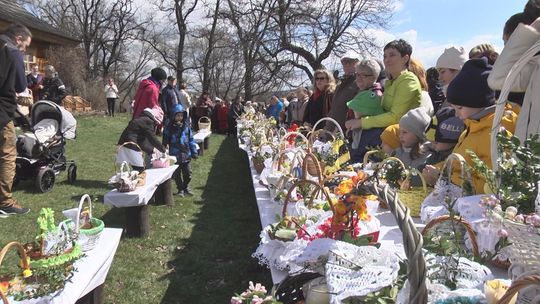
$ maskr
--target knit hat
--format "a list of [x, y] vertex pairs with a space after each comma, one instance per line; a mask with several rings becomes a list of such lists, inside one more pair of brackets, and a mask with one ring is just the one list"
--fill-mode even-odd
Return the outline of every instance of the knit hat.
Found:
[[361, 113], [364, 116], [371, 116], [378, 115], [384, 113], [381, 103], [381, 98], [377, 91], [369, 90], [365, 90], [360, 92], [351, 100], [347, 102], [347, 107], [353, 110], [353, 111]]
[[487, 51], [491, 52], [495, 52], [496, 51], [493, 45], [484, 43], [485, 44], [480, 44], [472, 48], [469, 53], [469, 58], [471, 58], [475, 56], [475, 55], [482, 54], [486, 53]]
[[161, 80], [165, 80], [167, 79], [167, 75], [165, 71], [162, 69], [158, 67], [151, 70], [151, 76], [157, 80], [159, 81]]
[[399, 125], [400, 129], [404, 129], [415, 134], [419, 138], [426, 141], [426, 135], [425, 133], [431, 122], [431, 118], [423, 107], [419, 107], [414, 109], [409, 110], [400, 120]]
[[462, 120], [457, 117], [451, 117], [439, 123], [435, 133], [435, 141], [443, 143], [457, 143], [461, 134], [464, 129], [464, 124]]
[[142, 113], [146, 113], [149, 117], [153, 119], [157, 126], [161, 124], [163, 120], [164, 114], [163, 110], [158, 106], [156, 106], [152, 108], [145, 108]]
[[399, 148], [400, 146], [399, 133], [399, 124], [394, 124], [385, 128], [385, 130], [381, 133], [380, 137], [382, 142], [383, 143], [387, 144], [390, 148], [395, 149]]
[[447, 101], [452, 104], [473, 108], [484, 108], [493, 105], [495, 101], [495, 92], [488, 87], [487, 79], [492, 69], [492, 66], [488, 64], [487, 58], [484, 57], [467, 61], [461, 70], [450, 83], [447, 90]]
[[463, 47], [458, 47], [453, 46], [445, 49], [443, 53], [438, 59], [436, 63], [436, 69], [445, 68], [457, 70], [461, 70], [463, 65], [468, 59], [466, 55], [465, 51]]

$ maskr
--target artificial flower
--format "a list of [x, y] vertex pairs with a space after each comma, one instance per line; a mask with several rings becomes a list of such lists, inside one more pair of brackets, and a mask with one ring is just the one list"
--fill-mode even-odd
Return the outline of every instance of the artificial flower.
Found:
[[355, 185], [352, 179], [348, 179], [343, 181], [334, 189], [334, 193], [339, 196], [344, 195], [349, 193], [354, 189], [354, 185]]
[[32, 276], [32, 271], [29, 269], [24, 269], [23, 272], [23, 276], [24, 278], [28, 278], [28, 277]]

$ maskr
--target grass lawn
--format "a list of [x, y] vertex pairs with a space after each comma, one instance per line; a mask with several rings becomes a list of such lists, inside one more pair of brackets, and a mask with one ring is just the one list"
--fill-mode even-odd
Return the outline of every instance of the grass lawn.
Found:
[[[270, 288], [271, 282], [269, 272], [258, 265], [256, 260], [249, 256], [257, 247], [261, 228], [246, 155], [237, 148], [236, 140], [220, 135], [212, 135], [210, 146], [204, 156], [192, 162], [193, 176], [191, 187], [195, 195], [189, 198], [175, 197], [175, 206], [150, 206], [151, 231], [148, 237], [140, 239], [122, 238], [107, 279], [105, 290], [105, 303], [228, 303], [232, 295], [245, 289], [249, 281], [261, 282]], [[68, 141], [66, 155], [68, 159], [74, 159], [78, 164], [77, 181], [74, 185], [68, 185], [66, 171], [58, 175], [55, 187], [51, 192], [44, 194], [37, 193], [31, 181], [21, 182], [15, 189], [14, 196], [23, 205], [32, 209], [29, 214], [0, 220], [0, 247], [13, 239], [27, 243], [38, 233], [35, 221], [41, 207], [54, 208], [57, 222], [62, 219], [61, 210], [71, 208], [86, 192], [94, 199], [94, 215], [104, 220], [106, 227], [123, 227], [124, 213], [119, 209], [112, 209], [102, 204], [103, 196], [109, 189], [106, 182], [114, 172], [114, 158], [117, 138], [130, 119], [126, 114], [113, 118], [98, 116], [78, 117], [78, 133], [76, 141]]]

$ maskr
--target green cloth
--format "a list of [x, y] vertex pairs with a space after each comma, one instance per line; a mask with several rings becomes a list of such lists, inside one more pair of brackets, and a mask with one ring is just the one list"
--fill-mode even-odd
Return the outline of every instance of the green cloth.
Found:
[[362, 129], [384, 128], [390, 125], [399, 123], [400, 118], [409, 110], [420, 106], [421, 92], [421, 88], [420, 83], [416, 75], [409, 71], [404, 71], [396, 80], [387, 80], [385, 84], [385, 88], [382, 105], [385, 113], [378, 115], [363, 117], [362, 120]]
[[365, 90], [360, 92], [351, 100], [347, 102], [347, 107], [353, 110], [353, 111], [361, 113], [362, 116], [371, 116], [378, 115], [384, 113], [383, 107], [382, 107], [380, 99], [382, 99], [374, 91], [370, 90]]

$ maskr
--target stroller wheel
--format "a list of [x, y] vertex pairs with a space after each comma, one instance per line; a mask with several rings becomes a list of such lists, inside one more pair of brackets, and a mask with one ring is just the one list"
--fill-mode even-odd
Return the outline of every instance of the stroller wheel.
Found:
[[77, 175], [77, 167], [75, 164], [71, 164], [68, 168], [67, 173], [67, 177], [68, 183], [72, 184], [76, 181]]
[[42, 192], [43, 193], [45, 193], [49, 191], [54, 187], [55, 179], [55, 174], [53, 170], [50, 168], [46, 167], [40, 169], [36, 178], [35, 182], [36, 188]]

